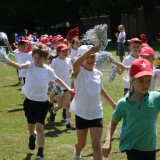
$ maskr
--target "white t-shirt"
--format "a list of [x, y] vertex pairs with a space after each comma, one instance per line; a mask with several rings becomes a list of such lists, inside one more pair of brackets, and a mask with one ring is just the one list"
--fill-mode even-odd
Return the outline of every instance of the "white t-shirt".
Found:
[[[122, 64], [123, 64], [127, 66], [131, 66], [132, 62], [138, 58], [135, 58], [131, 55], [129, 55], [123, 59]], [[124, 79], [124, 88], [128, 88], [129, 90], [130, 86], [130, 82], [129, 81], [125, 81]]]
[[70, 108], [70, 112], [82, 118], [89, 120], [91, 120], [104, 117], [103, 116], [103, 112], [101, 99], [100, 94], [103, 84], [103, 78], [102, 74], [99, 70], [95, 69], [93, 71], [89, 71], [81, 67], [80, 71], [76, 78], [74, 79], [75, 91], [75, 95], [71, 103]]
[[57, 76], [61, 79], [69, 86], [70, 86], [70, 70], [72, 70], [71, 58], [70, 60], [70, 58], [66, 58], [63, 60], [58, 57], [54, 59], [53, 59], [51, 64], [50, 65], [50, 66], [54, 71]]
[[160, 82], [160, 69], [153, 69], [154, 75], [156, 76], [152, 77], [151, 81], [151, 85], [149, 90], [151, 91], [155, 91], [156, 89], [156, 81]]
[[51, 81], [56, 81], [58, 77], [55, 74], [53, 70], [48, 65], [44, 65], [44, 68], [36, 67], [34, 63], [30, 63], [29, 68], [28, 66], [26, 80], [25, 84], [22, 88], [22, 94], [24, 94], [28, 99], [36, 101], [40, 101], [42, 102], [47, 101], [48, 97], [47, 95], [48, 91], [48, 83]]
[[126, 37], [126, 34], [124, 30], [123, 32], [120, 32], [118, 38], [117, 37], [117, 42], [121, 42], [120, 39], [124, 38], [124, 41], [123, 39], [122, 43], [125, 43], [126, 39], [125, 41]]
[[71, 49], [70, 53], [71, 63], [73, 64], [75, 61], [77, 57], [78, 49], [77, 50]]
[[[29, 61], [32, 62], [32, 52], [30, 51], [31, 52], [27, 52], [23, 53], [25, 52], [20, 52], [17, 50], [15, 50], [14, 53], [16, 60], [16, 62], [22, 64], [27, 62], [25, 61]], [[20, 69], [18, 72], [18, 76], [21, 77], [26, 77], [27, 71], [27, 69]]]

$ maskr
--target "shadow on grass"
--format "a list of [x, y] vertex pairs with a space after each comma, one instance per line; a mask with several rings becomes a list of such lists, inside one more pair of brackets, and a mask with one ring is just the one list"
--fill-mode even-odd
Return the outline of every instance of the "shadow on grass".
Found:
[[58, 128], [64, 126], [64, 123], [62, 122], [54, 122], [54, 123], [49, 121], [48, 119], [48, 123], [45, 124], [44, 129], [47, 130], [48, 130], [45, 134], [46, 137], [57, 137], [61, 134], [65, 132], [66, 133], [70, 133], [68, 129], [65, 129], [61, 130]]
[[8, 110], [8, 113], [10, 113], [22, 111], [25, 109], [21, 108], [15, 108], [17, 109]]
[[12, 85], [4, 85], [1, 87], [20, 87], [24, 85], [11, 84]]
[[31, 160], [31, 157], [34, 155], [31, 153], [27, 153], [26, 157], [22, 160]]

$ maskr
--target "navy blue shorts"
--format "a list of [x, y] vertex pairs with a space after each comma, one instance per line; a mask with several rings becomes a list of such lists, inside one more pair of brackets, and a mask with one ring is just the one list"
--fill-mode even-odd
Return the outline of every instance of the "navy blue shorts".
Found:
[[127, 160], [156, 160], [156, 151], [142, 151], [134, 149], [130, 150], [127, 150], [126, 152], [127, 156]]
[[45, 119], [48, 112], [49, 104], [50, 104], [48, 100], [44, 102], [41, 102], [30, 100], [27, 98], [26, 98], [23, 103], [24, 110], [26, 118], [27, 118], [27, 122], [30, 124], [35, 124], [37, 122], [43, 124], [45, 123]]
[[97, 119], [89, 120], [84, 119], [76, 115], [75, 117], [76, 127], [78, 129], [83, 129], [90, 128], [94, 127], [103, 128], [103, 119], [101, 118]]

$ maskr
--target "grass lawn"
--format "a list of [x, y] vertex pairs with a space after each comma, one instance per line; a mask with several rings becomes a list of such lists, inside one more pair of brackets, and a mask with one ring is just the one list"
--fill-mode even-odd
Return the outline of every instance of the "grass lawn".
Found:
[[[22, 106], [25, 97], [20, 93], [21, 86], [14, 86], [15, 83], [17, 83], [17, 79], [16, 70], [10, 67], [0, 66], [0, 136], [0, 160], [34, 160], [37, 150], [31, 152], [28, 148], [28, 136], [27, 125]], [[45, 160], [72, 160], [73, 154], [74, 145], [76, 141], [76, 131], [66, 131], [65, 126], [61, 121], [61, 111], [59, 111], [56, 117], [55, 123], [50, 123], [48, 120], [49, 114], [47, 115], [45, 127], [45, 132], [46, 138], [44, 154], [45, 152]], [[117, 76], [115, 82], [109, 84], [107, 80], [109, 73], [110, 69], [106, 69], [108, 70], [103, 70], [104, 76], [104, 86], [106, 90], [112, 98], [116, 101], [122, 97], [123, 97], [123, 80], [122, 76]], [[112, 150], [110, 156], [107, 160], [125, 160], [127, 156], [123, 153], [119, 153], [119, 141], [120, 123], [113, 137]], [[103, 102], [104, 114], [104, 130], [102, 140], [102, 145], [104, 142], [106, 131], [107, 126], [110, 120], [113, 109], [107, 104]], [[85, 148], [82, 153], [82, 160], [89, 160], [93, 158], [89, 155], [92, 153], [90, 139], [88, 136], [88, 142]], [[157, 147], [160, 147], [159, 143], [160, 141], [160, 124], [159, 126], [160, 118], [157, 122], [157, 130], [158, 140]], [[115, 46], [109, 44], [108, 51], [112, 51], [113, 55], [115, 56]], [[157, 45], [153, 44], [155, 50], [158, 51]], [[157, 159], [160, 159], [160, 154], [158, 151], [157, 155]], [[74, 116], [72, 116], [73, 122], [74, 124]]]

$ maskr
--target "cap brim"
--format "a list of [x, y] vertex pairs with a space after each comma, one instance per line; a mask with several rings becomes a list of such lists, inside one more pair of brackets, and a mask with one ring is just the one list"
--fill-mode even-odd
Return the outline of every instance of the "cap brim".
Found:
[[145, 76], [154, 76], [154, 73], [151, 71], [143, 71], [138, 73], [133, 77], [135, 78], [139, 78]]
[[64, 47], [64, 48], [59, 51], [62, 51], [70, 49], [68, 47]]

